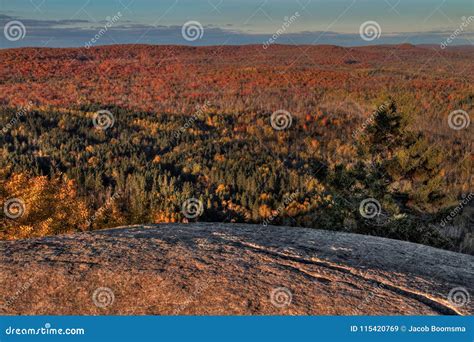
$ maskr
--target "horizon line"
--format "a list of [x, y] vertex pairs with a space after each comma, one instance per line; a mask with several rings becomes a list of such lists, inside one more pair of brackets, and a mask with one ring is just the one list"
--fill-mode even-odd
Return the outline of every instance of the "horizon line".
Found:
[[[202, 45], [184, 44], [138, 43], [118, 43], [116, 44], [98, 44], [87, 48], [83, 46], [36, 46], [2, 47], [0, 45], [0, 50], [10, 50], [33, 49], [55, 50], [74, 49], [83, 49], [87, 50], [121, 46], [126, 47], [136, 46], [153, 47], [167, 47], [190, 48], [194, 49], [205, 48], [239, 47], [262, 47], [262, 44], [253, 43], [231, 44], [216, 44]], [[271, 45], [267, 48], [278, 47], [334, 47], [346, 49], [357, 48], [368, 48], [391, 47], [396, 47], [409, 46], [417, 48], [418, 47], [435, 47], [441, 50], [439, 44], [425, 43], [416, 44], [410, 43], [392, 43], [370, 44], [366, 44], [347, 46], [329, 43], [313, 44], [294, 44], [276, 43]], [[474, 45], [470, 44], [462, 44], [454, 45], [454, 44], [445, 48], [445, 49], [474, 48]]]

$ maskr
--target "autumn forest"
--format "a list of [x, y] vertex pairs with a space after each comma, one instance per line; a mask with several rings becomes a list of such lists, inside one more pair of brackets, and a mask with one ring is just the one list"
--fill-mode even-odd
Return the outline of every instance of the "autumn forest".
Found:
[[0, 51], [0, 203], [6, 208], [11, 199], [17, 199], [16, 206], [0, 211], [0, 239], [11, 240], [146, 223], [209, 221], [297, 226], [374, 235], [415, 242], [465, 253], [474, 253], [473, 216], [468, 212], [472, 204], [472, 123], [459, 127], [450, 114], [472, 113], [474, 106], [474, 47], [455, 47], [443, 50], [429, 46], [402, 45], [347, 48], [332, 46], [270, 46], [266, 51], [259, 46], [192, 47], [125, 45], [84, 49], [9, 49]]

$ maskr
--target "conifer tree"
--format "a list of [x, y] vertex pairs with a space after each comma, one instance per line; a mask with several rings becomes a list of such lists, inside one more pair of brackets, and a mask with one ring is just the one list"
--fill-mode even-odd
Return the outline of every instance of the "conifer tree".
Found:
[[431, 210], [443, 200], [443, 182], [442, 153], [439, 147], [428, 141], [422, 132], [415, 132], [408, 129], [409, 121], [409, 116], [398, 111], [395, 102], [391, 100], [379, 107], [374, 114], [372, 122], [361, 137], [358, 144], [360, 155], [365, 163], [365, 178], [364, 182], [370, 195], [383, 201], [397, 211], [414, 210], [422, 211]]

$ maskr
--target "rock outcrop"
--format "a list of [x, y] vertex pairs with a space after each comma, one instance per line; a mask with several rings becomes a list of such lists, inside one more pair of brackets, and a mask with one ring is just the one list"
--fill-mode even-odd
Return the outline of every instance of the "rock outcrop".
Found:
[[474, 257], [411, 243], [367, 236], [300, 228], [212, 223], [196, 223], [187, 225], [175, 224], [145, 225], [104, 230], [95, 232], [0, 243], [0, 314], [79, 315], [87, 314], [216, 315], [244, 314], [313, 315], [405, 315], [474, 314], [474, 308], [469, 296], [474, 293]]

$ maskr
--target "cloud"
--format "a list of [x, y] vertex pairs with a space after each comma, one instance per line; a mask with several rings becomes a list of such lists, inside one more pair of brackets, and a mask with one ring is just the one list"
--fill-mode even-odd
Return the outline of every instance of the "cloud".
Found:
[[35, 27], [51, 28], [58, 27], [66, 25], [71, 25], [86, 24], [91, 22], [84, 20], [72, 19], [56, 20], [44, 20], [26, 19], [22, 19], [6, 15], [0, 14], [0, 22], [2, 26], [8, 22], [14, 20], [19, 20], [26, 26]]
[[[220, 27], [212, 26], [203, 26], [204, 32], [202, 39], [190, 42], [182, 38], [182, 27], [175, 25], [168, 26], [160, 25], [156, 26], [131, 22], [126, 20], [122, 17], [115, 21], [104, 31], [107, 21], [95, 22], [84, 20], [48, 20], [26, 19], [0, 14], [0, 27], [3, 28], [9, 21], [18, 20], [22, 22], [26, 28], [26, 34], [23, 39], [16, 41], [8, 41], [2, 33], [0, 37], [0, 48], [8, 48], [29, 46], [40, 47], [83, 47], [101, 32], [100, 37], [93, 45], [127, 44], [159, 44], [182, 45], [224, 45], [263, 44], [269, 41], [273, 34], [254, 34], [241, 31], [231, 26]], [[376, 44], [398, 44], [402, 43], [421, 44], [441, 44], [453, 31], [439, 31], [404, 33], [383, 33], [381, 38], [370, 42], [362, 40], [358, 33], [351, 34], [347, 33], [312, 31], [305, 31], [294, 33], [286, 33], [278, 36], [274, 43], [281, 44], [331, 44], [345, 46]], [[465, 32], [453, 41], [453, 45], [471, 44], [474, 39], [474, 32]]]

